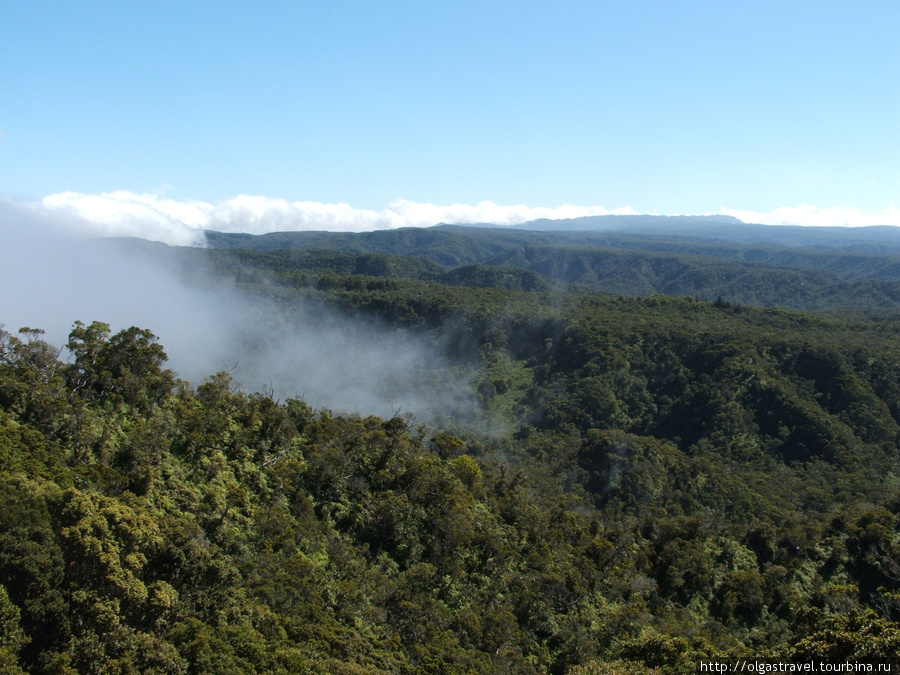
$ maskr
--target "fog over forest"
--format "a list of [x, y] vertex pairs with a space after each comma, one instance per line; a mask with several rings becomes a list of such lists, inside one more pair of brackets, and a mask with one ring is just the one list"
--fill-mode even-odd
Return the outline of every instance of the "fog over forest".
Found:
[[[448, 375], [441, 347], [424, 338], [344, 317], [320, 307], [293, 305], [288, 312], [268, 300], [246, 295], [233, 288], [188, 282], [178, 270], [109, 241], [90, 238], [81, 233], [92, 230], [76, 216], [9, 202], [0, 202], [0, 278], [5, 287], [17, 290], [0, 298], [0, 323], [12, 333], [25, 326], [46, 330], [46, 340], [62, 347], [75, 321], [109, 323], [113, 332], [135, 325], [152, 331], [168, 353], [170, 367], [182, 378], [197, 384], [218, 371], [226, 370], [246, 392], [269, 391], [277, 398], [300, 397], [315, 407], [382, 416], [409, 414], [419, 421], [474, 406], [466, 377]], [[193, 270], [192, 279], [203, 278], [204, 270]]]

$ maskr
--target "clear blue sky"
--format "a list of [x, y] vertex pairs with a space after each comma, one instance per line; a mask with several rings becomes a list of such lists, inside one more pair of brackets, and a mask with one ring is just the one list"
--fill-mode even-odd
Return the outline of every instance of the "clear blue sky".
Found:
[[767, 211], [803, 203], [876, 212], [900, 207], [900, 1], [744, 1], [402, 2], [282, 1], [260, 2], [125, 2], [0, 0], [0, 195], [29, 200], [68, 190], [90, 194], [121, 190], [217, 203], [242, 193], [315, 202], [344, 202], [361, 209], [381, 209], [395, 199], [448, 204], [598, 205], [660, 213], [709, 213], [725, 208]]

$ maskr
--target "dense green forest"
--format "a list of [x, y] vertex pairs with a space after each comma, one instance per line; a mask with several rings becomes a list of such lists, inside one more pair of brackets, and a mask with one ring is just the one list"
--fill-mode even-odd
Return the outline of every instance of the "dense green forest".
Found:
[[[258, 236], [207, 232], [208, 243], [222, 259], [235, 258], [273, 269], [323, 271], [332, 266], [332, 271], [435, 281], [453, 285], [518, 287], [524, 290], [564, 286], [630, 296], [675, 295], [713, 301], [720, 297], [734, 303], [808, 311], [863, 308], [900, 309], [900, 242], [893, 228], [863, 228], [867, 232], [854, 231], [855, 238], [846, 232], [804, 234], [804, 228], [721, 225], [711, 228], [648, 234], [647, 228], [630, 231], [537, 231], [512, 228], [447, 226], [358, 233], [294, 232]], [[507, 274], [506, 282], [499, 283], [489, 275]]]
[[166, 369], [166, 353], [147, 326], [114, 332], [104, 323], [76, 323], [65, 346], [49, 345], [37, 328], [0, 331], [0, 663], [6, 673], [694, 673], [700, 658], [768, 656], [787, 660], [873, 658], [900, 664], [900, 341], [900, 321], [891, 315], [808, 314], [738, 304], [724, 295], [713, 303], [690, 297], [606, 295], [531, 269], [468, 261], [458, 266], [386, 252], [152, 249], [195, 271], [205, 261], [203, 282], [290, 307], [311, 302], [357, 320], [432, 339], [472, 375], [473, 417], [421, 424], [399, 413], [390, 419], [344, 414], [238, 389], [226, 372], [192, 384]]

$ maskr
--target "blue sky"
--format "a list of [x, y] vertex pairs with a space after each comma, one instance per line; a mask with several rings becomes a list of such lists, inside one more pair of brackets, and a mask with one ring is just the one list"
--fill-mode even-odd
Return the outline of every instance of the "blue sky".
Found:
[[894, 0], [852, 2], [809, 1], [435, 2], [57, 2], [0, 0], [0, 193], [6, 200], [72, 208], [89, 220], [146, 219], [196, 226], [234, 216], [233, 229], [316, 227], [316, 214], [331, 213], [331, 229], [420, 224], [461, 213], [478, 220], [492, 208], [521, 207], [506, 222], [568, 204], [587, 212], [734, 213], [756, 221], [825, 224], [900, 223], [900, 4]]

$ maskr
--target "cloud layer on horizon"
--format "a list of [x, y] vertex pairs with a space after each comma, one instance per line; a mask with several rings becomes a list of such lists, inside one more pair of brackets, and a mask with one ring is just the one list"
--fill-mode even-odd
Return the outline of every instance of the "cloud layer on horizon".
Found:
[[[307, 201], [290, 201], [264, 196], [241, 195], [216, 204], [191, 199], [175, 200], [156, 193], [136, 193], [122, 190], [98, 194], [65, 192], [49, 195], [40, 202], [20, 202], [15, 205], [24, 210], [54, 217], [78, 232], [92, 236], [133, 236], [174, 245], [204, 245], [203, 230], [257, 234], [279, 231], [321, 230], [359, 232], [412, 226], [423, 227], [440, 223], [514, 225], [537, 219], [562, 219], [596, 215], [634, 215], [639, 212], [629, 207], [610, 209], [600, 206], [533, 207], [524, 205], [500, 205], [487, 200], [474, 205], [463, 204], [440, 205], [397, 199], [380, 211], [355, 208], [345, 203], [338, 204]], [[892, 208], [869, 214], [859, 209], [836, 206], [824, 208], [802, 203], [795, 207], [782, 207], [769, 212], [721, 208], [719, 214], [733, 216], [745, 222], [775, 225], [841, 226], [891, 225], [900, 226], [900, 209]]]
[[860, 209], [837, 206], [825, 208], [821, 208], [808, 204], [802, 204], [796, 207], [781, 207], [768, 213], [745, 210], [722, 208], [720, 213], [735, 217], [746, 223], [755, 223], [771, 225], [834, 226], [845, 226], [856, 227], [881, 225], [900, 226], [900, 208], [889, 208], [876, 213], [867, 213]]
[[380, 211], [355, 208], [345, 203], [333, 204], [309, 201], [295, 202], [264, 196], [240, 195], [215, 205], [197, 200], [176, 201], [154, 193], [137, 194], [125, 190], [99, 194], [64, 192], [47, 196], [38, 204], [26, 205], [32, 209], [39, 208], [68, 216], [97, 236], [135, 236], [176, 245], [201, 245], [203, 230], [257, 234], [281, 231], [319, 230], [360, 232], [405, 227], [425, 227], [441, 223], [513, 225], [540, 218], [557, 219], [596, 215], [637, 213], [628, 207], [610, 210], [599, 206], [586, 207], [567, 205], [551, 208], [520, 205], [500, 205], [486, 200], [475, 205], [460, 204], [444, 205], [396, 200]]

